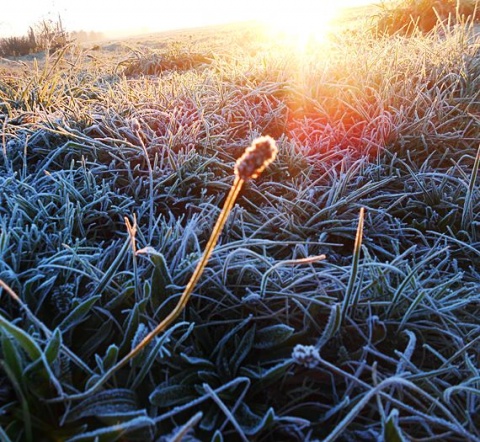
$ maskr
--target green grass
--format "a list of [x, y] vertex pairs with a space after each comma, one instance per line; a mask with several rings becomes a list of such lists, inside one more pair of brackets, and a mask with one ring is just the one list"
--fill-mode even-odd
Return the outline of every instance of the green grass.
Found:
[[[479, 306], [480, 296], [480, 202], [478, 170], [480, 162], [480, 44], [469, 23], [424, 34], [375, 38], [370, 31], [345, 31], [326, 49], [312, 45], [302, 50], [250, 26], [217, 28], [102, 45], [94, 51], [73, 46], [37, 62], [23, 60], [1, 68], [0, 91], [1, 160], [0, 175], [0, 438], [5, 441], [222, 440], [288, 441], [323, 440], [480, 440]], [[264, 133], [276, 138], [279, 156], [258, 179], [245, 183], [212, 256], [181, 317], [120, 369], [95, 394], [82, 395], [172, 312], [190, 278], [234, 179], [233, 164], [253, 139]]]

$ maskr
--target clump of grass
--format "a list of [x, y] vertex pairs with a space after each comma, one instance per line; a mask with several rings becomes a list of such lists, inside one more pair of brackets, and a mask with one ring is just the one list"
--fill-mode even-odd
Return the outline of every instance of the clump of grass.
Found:
[[165, 52], [158, 52], [146, 50], [140, 51], [136, 51], [133, 58], [123, 62], [118, 66], [125, 66], [122, 73], [127, 77], [137, 77], [143, 75], [153, 75], [157, 76], [167, 71], [173, 71], [180, 72], [192, 69], [197, 69], [204, 68], [212, 62], [212, 55], [183, 50], [184, 51], [170, 49]]
[[402, 34], [403, 35], [411, 35], [415, 32], [427, 33], [433, 30], [436, 26], [440, 25], [470, 22], [471, 23], [480, 21], [480, 12], [478, 0], [401, 0], [392, 5], [384, 3], [381, 4], [381, 11], [378, 15], [375, 25], [375, 32], [384, 35]]

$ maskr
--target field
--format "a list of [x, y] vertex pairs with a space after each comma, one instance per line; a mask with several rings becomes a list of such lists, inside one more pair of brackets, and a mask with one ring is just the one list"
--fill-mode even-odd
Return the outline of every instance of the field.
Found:
[[[480, 40], [472, 24], [444, 24], [426, 33], [377, 35], [366, 26], [349, 27], [345, 22], [328, 42], [307, 41], [302, 45], [280, 31], [274, 34], [260, 22], [181, 31], [92, 44], [71, 44], [54, 53], [0, 60], [0, 123], [1, 131], [0, 191], [0, 441], [405, 441], [480, 441]], [[258, 178], [245, 180], [231, 210], [223, 206], [235, 181], [234, 164], [255, 138], [269, 134], [278, 146], [278, 156]], [[187, 286], [220, 214], [226, 222], [211, 256], [188, 297]], [[175, 307], [182, 298], [186, 308]]]

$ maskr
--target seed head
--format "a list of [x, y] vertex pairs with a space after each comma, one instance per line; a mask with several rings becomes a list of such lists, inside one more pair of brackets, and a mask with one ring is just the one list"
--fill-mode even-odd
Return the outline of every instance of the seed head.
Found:
[[132, 119], [131, 119], [130, 123], [132, 130], [136, 133], [141, 131], [141, 126], [139, 120], [135, 118], [134, 118]]
[[313, 368], [317, 366], [321, 361], [320, 355], [318, 349], [311, 345], [307, 345], [297, 344], [294, 348], [292, 353], [292, 357], [298, 365], [302, 365], [308, 368]]
[[244, 181], [253, 178], [257, 178], [261, 173], [276, 157], [278, 149], [273, 138], [269, 136], [264, 136], [257, 138], [253, 141], [251, 146], [247, 148], [241, 157], [236, 161], [235, 170], [235, 174]]

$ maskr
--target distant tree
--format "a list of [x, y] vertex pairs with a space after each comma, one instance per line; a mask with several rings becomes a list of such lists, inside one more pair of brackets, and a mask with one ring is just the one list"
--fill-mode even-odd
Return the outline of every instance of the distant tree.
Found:
[[85, 42], [99, 40], [105, 37], [104, 36], [101, 32], [92, 31], [88, 32], [87, 32], [83, 30], [78, 30], [80, 31], [71, 31], [70, 36], [71, 40], [74, 40], [78, 42]]
[[105, 38], [104, 34], [101, 32], [91, 31], [89, 34], [89, 40], [91, 41], [100, 40], [104, 38]]

